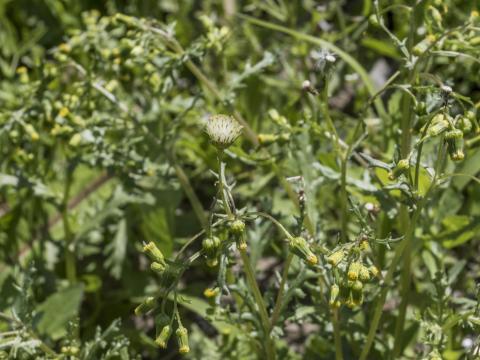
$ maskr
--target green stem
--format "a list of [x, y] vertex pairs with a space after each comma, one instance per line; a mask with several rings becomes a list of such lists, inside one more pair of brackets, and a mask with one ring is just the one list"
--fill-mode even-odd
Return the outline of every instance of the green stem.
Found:
[[348, 211], [348, 197], [346, 187], [347, 170], [348, 152], [344, 152], [340, 144], [341, 140], [330, 115], [328, 103], [328, 81], [326, 78], [321, 94], [321, 101], [320, 108], [326, 121], [328, 127], [334, 138], [334, 147], [341, 164], [341, 172], [340, 195], [341, 224], [341, 239], [344, 243], [347, 239]]
[[332, 321], [334, 333], [335, 351], [335, 359], [338, 360], [343, 360], [343, 353], [342, 349], [341, 338], [339, 320], [339, 316], [338, 309], [332, 309]]
[[341, 218], [341, 238], [342, 242], [346, 242], [348, 238], [347, 234], [348, 228], [348, 196], [346, 187], [347, 171], [347, 163], [348, 165], [347, 154], [341, 157], [341, 171], [340, 194]]
[[400, 242], [395, 251], [394, 256], [384, 280], [383, 288], [375, 308], [374, 313], [369, 329], [366, 342], [359, 359], [362, 360], [366, 360], [371, 347], [373, 343], [382, 313], [389, 286], [393, 278], [394, 272], [397, 266], [400, 261], [406, 246], [412, 236], [413, 238], [413, 232], [421, 207], [419, 206], [414, 214], [405, 238]]
[[203, 229], [206, 230], [208, 227], [208, 220], [205, 214], [203, 207], [194, 190], [187, 176], [181, 166], [175, 163], [174, 168], [178, 179], [186, 195], [189, 200], [196, 215]]
[[[401, 302], [399, 308], [399, 312], [395, 326], [393, 355], [394, 359], [400, 353], [403, 336], [402, 336], [409, 300], [411, 269], [411, 264], [412, 234], [405, 243], [405, 253], [403, 257], [403, 262], [401, 278]], [[408, 93], [404, 93], [402, 101], [403, 116], [401, 123], [402, 134], [401, 141], [401, 153], [402, 159], [407, 158], [411, 147], [411, 133], [412, 111], [412, 96]], [[410, 53], [414, 43], [416, 18], [415, 5], [410, 13], [410, 29], [407, 41], [407, 46]], [[409, 228], [410, 220], [407, 207], [402, 204], [400, 210], [400, 226], [404, 229]], [[416, 80], [417, 76], [417, 67], [409, 77], [409, 84], [413, 84]]]
[[374, 340], [382, 313], [389, 287], [393, 279], [393, 276], [396, 269], [408, 244], [412, 242], [415, 234], [416, 224], [430, 194], [436, 186], [436, 182], [439, 177], [439, 172], [443, 164], [445, 153], [445, 149], [443, 137], [440, 144], [439, 153], [437, 160], [435, 174], [431, 184], [425, 195], [417, 205], [409, 224], [405, 237], [396, 248], [391, 264], [385, 277], [383, 287], [381, 291], [380, 296], [375, 308], [373, 317], [370, 326], [365, 345], [360, 356], [359, 360], [366, 360]]
[[219, 176], [218, 183], [220, 195], [222, 200], [225, 211], [226, 212], [229, 219], [233, 219], [234, 217], [225, 193], [225, 165], [223, 162], [223, 151], [219, 149], [218, 154]]
[[288, 276], [288, 272], [294, 255], [290, 251], [285, 262], [281, 280], [275, 304], [270, 323], [270, 331], [273, 329], [279, 317], [282, 306], [283, 295], [285, 290], [285, 286]]
[[62, 206], [62, 218], [64, 231], [65, 241], [65, 270], [68, 281], [73, 285], [76, 281], [76, 260], [74, 252], [72, 248], [73, 243], [72, 242], [73, 239], [68, 219], [68, 212], [69, 208], [68, 205], [73, 174], [74, 169], [68, 169], [67, 171], [64, 190]]
[[263, 328], [265, 335], [265, 339], [267, 343], [265, 345], [265, 351], [267, 359], [271, 360], [275, 359], [275, 354], [272, 341], [269, 335], [270, 331], [270, 324], [266, 307], [264, 300], [260, 292], [249, 257], [245, 249], [241, 249], [239, 250], [243, 263], [247, 281], [252, 292], [257, 305], [259, 309], [259, 312]]

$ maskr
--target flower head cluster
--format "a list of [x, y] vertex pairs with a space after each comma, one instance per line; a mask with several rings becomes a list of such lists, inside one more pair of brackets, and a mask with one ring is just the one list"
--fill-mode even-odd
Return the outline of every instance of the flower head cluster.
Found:
[[224, 115], [213, 115], [209, 117], [209, 118], [205, 126], [205, 130], [211, 141], [216, 147], [220, 149], [224, 149], [228, 147], [240, 136], [243, 126], [238, 123], [232, 116]]

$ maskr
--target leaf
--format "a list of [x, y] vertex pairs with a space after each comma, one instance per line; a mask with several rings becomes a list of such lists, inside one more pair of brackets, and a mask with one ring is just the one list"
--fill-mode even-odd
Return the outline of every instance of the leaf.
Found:
[[448, 283], [451, 284], [455, 283], [456, 280], [459, 275], [460, 274], [467, 263], [465, 260], [461, 260], [461, 261], [456, 262], [448, 272]]
[[[192, 311], [198, 314], [204, 318], [208, 318], [207, 310], [210, 306], [208, 303], [196, 297], [184, 294], [180, 294], [177, 298], [179, 304]], [[221, 333], [226, 334], [238, 334], [242, 332], [239, 328], [215, 317], [215, 320], [211, 319], [209, 320], [212, 325]], [[169, 294], [169, 297], [172, 301], [173, 297], [173, 294]]]
[[37, 311], [40, 318], [37, 324], [37, 328], [40, 334], [49, 336], [53, 339], [56, 340], [65, 335], [67, 322], [77, 316], [83, 295], [83, 284], [78, 284], [78, 285], [62, 290], [50, 296], [41, 304], [37, 307]]
[[461, 245], [470, 240], [480, 231], [480, 217], [471, 217], [463, 215], [452, 215], [443, 219], [442, 223], [445, 229], [445, 230], [436, 235], [432, 236], [432, 240], [442, 242], [443, 246], [447, 248], [452, 248]]
[[[480, 150], [478, 149], [475, 151], [471, 151], [467, 154], [466, 158], [459, 168], [454, 173], [458, 173], [474, 176], [480, 171]], [[458, 176], [453, 179], [453, 184], [458, 190], [463, 190], [465, 187], [472, 179], [466, 176]]]
[[85, 223], [77, 232], [75, 236], [75, 241], [77, 241], [87, 234], [87, 233], [101, 225], [107, 218], [119, 212], [119, 208], [129, 203], [139, 203], [150, 204], [154, 201], [151, 195], [147, 193], [141, 194], [136, 194], [126, 193], [124, 189], [120, 186], [118, 186], [113, 194], [111, 199], [106, 203], [103, 209], [97, 212], [95, 216]]
[[390, 42], [384, 41], [369, 37], [364, 37], [361, 42], [362, 45], [373, 50], [379, 54], [395, 59], [399, 59], [400, 57], [397, 48], [393, 46]]
[[0, 187], [7, 186], [17, 186], [18, 184], [18, 178], [14, 176], [6, 174], [0, 173]]
[[145, 241], [154, 241], [164, 253], [167, 257], [172, 252], [173, 246], [173, 240], [175, 236], [175, 211], [182, 198], [180, 191], [175, 189], [165, 189], [159, 191], [155, 194], [156, 200], [156, 205], [148, 206], [142, 206], [138, 208], [140, 216], [140, 228]]
[[123, 263], [125, 259], [128, 238], [127, 233], [127, 222], [125, 218], [119, 222], [116, 234], [112, 242], [106, 246], [106, 251], [110, 254], [107, 259], [105, 265], [110, 269], [111, 275], [117, 279], [121, 278]]
[[369, 166], [374, 167], [381, 168], [386, 170], [389, 171], [391, 170], [391, 166], [388, 164], [376, 159], [372, 157], [367, 154], [363, 153], [359, 153], [360, 156], [368, 162]]
[[237, 88], [241, 87], [244, 80], [251, 76], [261, 72], [266, 68], [271, 65], [274, 61], [274, 56], [268, 51], [264, 53], [264, 57], [257, 63], [253, 66], [247, 63], [243, 72], [239, 75], [234, 76], [230, 83], [229, 90], [227, 91], [232, 91]]

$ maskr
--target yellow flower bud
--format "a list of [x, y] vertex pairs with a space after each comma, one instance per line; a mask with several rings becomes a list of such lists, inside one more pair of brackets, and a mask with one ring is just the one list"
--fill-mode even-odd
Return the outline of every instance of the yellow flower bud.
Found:
[[157, 262], [164, 265], [166, 263], [165, 262], [163, 254], [153, 241], [152, 241], [145, 245], [144, 246], [143, 251], [152, 261]]
[[370, 280], [370, 273], [368, 268], [362, 264], [360, 268], [359, 274], [359, 278], [362, 282], [366, 282]]
[[64, 117], [64, 118], [69, 115], [70, 112], [68, 108], [66, 107], [62, 107], [59, 112], [58, 114], [60, 117]]
[[363, 266], [358, 262], [352, 262], [349, 267], [348, 271], [347, 276], [349, 280], [354, 281], [358, 279], [361, 266]]
[[339, 303], [338, 298], [340, 290], [339, 286], [335, 284], [334, 283], [331, 287], [330, 292], [330, 298], [329, 305], [334, 308], [336, 308], [337, 303]]
[[445, 140], [448, 146], [448, 150], [450, 157], [453, 161], [460, 161], [464, 159], [463, 146], [463, 131], [456, 129], [448, 131], [445, 135]]
[[372, 264], [369, 268], [369, 270], [373, 277], [377, 277], [379, 275], [379, 271], [377, 267], [373, 265]]
[[331, 264], [334, 268], [335, 267], [343, 260], [345, 254], [343, 250], [340, 250], [333, 253], [329, 256], [327, 258], [327, 262]]
[[151, 310], [156, 306], [156, 299], [153, 297], [147, 297], [144, 301], [136, 307], [134, 311], [137, 316], [145, 314]]
[[289, 240], [289, 246], [291, 251], [298, 256], [311, 265], [316, 265], [318, 262], [316, 255], [312, 252], [306, 240], [302, 237], [296, 237]]
[[220, 291], [218, 287], [214, 287], [216, 288], [209, 288], [205, 289], [203, 293], [206, 298], [211, 298], [216, 297], [219, 293]]
[[167, 325], [163, 327], [159, 335], [158, 336], [155, 340], [155, 342], [159, 347], [164, 349], [167, 348], [167, 344], [172, 332], [171, 326]]
[[190, 350], [188, 342], [188, 331], [185, 327], [181, 326], [176, 330], [176, 333], [179, 346], [179, 353], [184, 354], [188, 353]]

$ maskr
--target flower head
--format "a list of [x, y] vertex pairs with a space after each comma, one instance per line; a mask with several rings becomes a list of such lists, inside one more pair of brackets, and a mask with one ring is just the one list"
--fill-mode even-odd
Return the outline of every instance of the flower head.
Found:
[[240, 136], [243, 126], [238, 123], [232, 116], [224, 115], [213, 115], [209, 117], [209, 118], [205, 126], [205, 130], [211, 141], [216, 147], [220, 149], [224, 149], [228, 147]]

